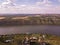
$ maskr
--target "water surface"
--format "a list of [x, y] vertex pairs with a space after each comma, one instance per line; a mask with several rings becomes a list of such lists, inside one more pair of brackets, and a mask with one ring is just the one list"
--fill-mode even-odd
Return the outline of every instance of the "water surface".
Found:
[[50, 25], [33, 25], [35, 26], [29, 25], [25, 25], [27, 26], [0, 26], [0, 34], [12, 34], [25, 33], [46, 33], [51, 34], [60, 35], [60, 26]]

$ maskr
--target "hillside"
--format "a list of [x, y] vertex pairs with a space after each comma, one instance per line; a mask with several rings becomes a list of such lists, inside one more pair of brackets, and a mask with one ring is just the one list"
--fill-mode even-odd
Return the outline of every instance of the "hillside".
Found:
[[28, 14], [30, 15], [26, 14], [22, 14], [18, 15], [20, 14], [16, 15], [17, 14], [13, 15], [9, 14], [11, 15], [1, 15], [0, 18], [0, 25], [42, 25], [40, 24], [45, 25], [60, 25], [60, 18], [59, 14], [54, 14], [56, 15], [51, 14], [47, 15], [46, 13], [45, 15], [39, 14]]

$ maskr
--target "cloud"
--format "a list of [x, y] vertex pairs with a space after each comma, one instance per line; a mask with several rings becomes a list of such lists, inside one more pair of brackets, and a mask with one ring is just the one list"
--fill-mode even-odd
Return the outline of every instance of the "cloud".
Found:
[[60, 0], [57, 1], [60, 2]]
[[1, 4], [0, 7], [3, 8], [4, 7], [5, 8], [9, 8], [11, 5], [11, 7], [16, 5], [15, 4], [15, 2], [14, 4], [12, 0], [7, 0]]
[[50, 13], [60, 13], [60, 7], [44, 7], [32, 6], [16, 6], [16, 7], [4, 8], [0, 8], [0, 13], [19, 13], [22, 14], [20, 13], [26, 14], [28, 13], [33, 14], [38, 14], [43, 13], [41, 14]]
[[[20, 13], [27, 14], [27, 13], [30, 14], [28, 13], [33, 14], [38, 14], [43, 13], [41, 14], [52, 13], [59, 13], [60, 15], [60, 6], [55, 6], [55, 7], [51, 4], [53, 3], [48, 0], [44, 0], [41, 2], [36, 2], [36, 5], [24, 5], [26, 4], [22, 5], [24, 4], [18, 5], [14, 5], [14, 6], [12, 5], [16, 3], [14, 3], [9, 1], [8, 0], [6, 4], [6, 2], [3, 2], [1, 7], [0, 10], [0, 14], [1, 14], [5, 13], [4, 14], [9, 13], [13, 14], [11, 13], [17, 13], [15, 14], [19, 13], [22, 14]], [[9, 2], [10, 3], [8, 3], [8, 2]], [[3, 5], [3, 3], [4, 3], [4, 4]], [[10, 6], [10, 4], [11, 4], [11, 5]], [[42, 5], [42, 6], [41, 7], [41, 5]]]
[[52, 6], [52, 2], [48, 0], [44, 0], [40, 2], [36, 2], [36, 5], [41, 6], [41, 5], [44, 6]]

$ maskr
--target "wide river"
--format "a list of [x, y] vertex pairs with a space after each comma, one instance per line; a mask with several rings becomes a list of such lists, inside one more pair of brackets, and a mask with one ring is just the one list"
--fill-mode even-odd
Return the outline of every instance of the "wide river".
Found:
[[35, 26], [29, 25], [25, 25], [27, 26], [0, 26], [0, 35], [3, 34], [12, 34], [25, 33], [46, 33], [51, 34], [60, 35], [60, 26], [50, 25], [33, 25]]

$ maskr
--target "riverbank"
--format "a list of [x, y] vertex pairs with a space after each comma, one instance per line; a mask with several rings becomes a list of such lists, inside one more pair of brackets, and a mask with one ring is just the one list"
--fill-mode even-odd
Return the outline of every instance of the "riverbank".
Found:
[[[40, 34], [34, 33], [36, 34], [18, 34], [6, 35], [0, 35], [0, 44], [3, 45], [16, 45], [20, 44], [20, 45], [24, 42], [23, 41], [25, 38], [26, 36], [27, 38], [36, 37], [34, 38], [38, 40], [35, 40], [38, 42], [39, 37], [43, 37], [41, 38], [40, 39], [44, 38], [43, 39], [43, 41], [47, 43], [47, 44], [54, 45], [60, 45], [60, 36], [51, 35], [47, 34]], [[4, 42], [7, 40], [11, 40], [8, 42]], [[42, 41], [42, 40], [41, 40], [41, 41]]]

